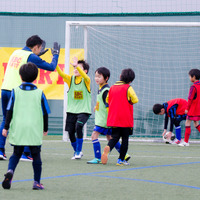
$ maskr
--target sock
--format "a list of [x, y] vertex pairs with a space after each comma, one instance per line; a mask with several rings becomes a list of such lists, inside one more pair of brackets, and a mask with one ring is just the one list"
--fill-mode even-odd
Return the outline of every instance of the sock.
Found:
[[76, 152], [81, 152], [82, 151], [83, 139], [84, 138], [77, 138], [77, 141]]
[[77, 142], [76, 141], [72, 143], [71, 144], [72, 148], [73, 146], [74, 151], [76, 151]]
[[120, 150], [121, 146], [120, 142], [117, 142], [115, 146], [116, 150], [120, 153]]
[[199, 124], [196, 128], [200, 133], [200, 126]]
[[93, 145], [94, 153], [95, 158], [101, 159], [101, 148], [100, 143], [98, 139], [92, 141]]
[[184, 141], [187, 143], [188, 143], [191, 131], [191, 127], [190, 126], [186, 126], [185, 129], [185, 137]]
[[179, 127], [175, 127], [176, 137], [180, 142], [181, 138], [181, 126], [177, 126]]

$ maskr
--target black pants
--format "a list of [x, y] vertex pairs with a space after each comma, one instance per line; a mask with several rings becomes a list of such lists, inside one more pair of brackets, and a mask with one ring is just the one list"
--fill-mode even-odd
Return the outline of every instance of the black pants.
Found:
[[121, 159], [123, 161], [128, 150], [128, 147], [129, 135], [132, 135], [132, 128], [124, 128], [118, 127], [116, 128], [112, 128], [112, 138], [108, 143], [109, 148], [110, 146], [110, 151], [114, 148], [117, 142], [118, 142], [121, 136], [122, 140], [120, 151], [119, 159]]
[[[32, 163], [34, 174], [34, 180], [40, 183], [42, 168], [42, 164], [40, 152], [41, 152], [41, 146], [29, 146], [31, 153], [31, 154], [33, 158], [33, 163]], [[24, 146], [14, 146], [14, 151], [12, 155], [9, 160], [8, 170], [12, 169], [14, 173], [15, 169], [16, 168], [19, 161], [24, 150]]]
[[76, 138], [75, 133], [77, 134], [77, 138], [82, 139], [83, 137], [83, 127], [89, 118], [90, 116], [90, 114], [86, 113], [75, 114], [71, 113], [67, 113], [66, 123], [65, 130], [68, 131], [69, 136], [71, 143], [76, 142]]

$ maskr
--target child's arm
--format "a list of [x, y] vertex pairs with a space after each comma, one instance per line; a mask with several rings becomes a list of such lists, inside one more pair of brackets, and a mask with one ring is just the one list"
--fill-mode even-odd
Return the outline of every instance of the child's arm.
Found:
[[71, 82], [71, 76], [67, 74], [66, 74], [63, 72], [62, 71], [59, 67], [60, 66], [56, 66], [56, 69], [59, 75], [63, 78], [64, 82], [66, 82], [68, 85], [69, 86]]
[[85, 82], [90, 83], [90, 77], [84, 72], [86, 71], [83, 71], [78, 65], [77, 69], [80, 75], [84, 78]]
[[10, 124], [12, 117], [13, 113], [14, 101], [15, 97], [14, 96], [14, 90], [11, 91], [11, 96], [7, 107], [6, 118], [4, 128], [2, 132], [2, 135], [6, 137], [10, 126]]
[[128, 101], [132, 103], [133, 104], [137, 103], [139, 101], [137, 96], [135, 92], [131, 86], [128, 88], [128, 93], [127, 98], [128, 96]]
[[188, 97], [188, 102], [186, 110], [186, 115], [189, 110], [191, 106], [193, 100], [196, 94], [196, 89], [193, 85], [192, 87], [191, 85]]

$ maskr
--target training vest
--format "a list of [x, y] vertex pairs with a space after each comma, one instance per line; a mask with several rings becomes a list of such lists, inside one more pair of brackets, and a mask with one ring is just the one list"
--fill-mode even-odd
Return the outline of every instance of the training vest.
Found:
[[12, 119], [10, 124], [9, 135], [9, 140], [10, 144], [16, 145], [29, 146], [38, 146], [42, 144], [43, 132], [43, 115], [41, 102], [42, 96], [42, 90], [38, 89], [32, 90], [26, 91], [28, 90], [23, 90], [18, 87], [14, 89], [15, 100], [14, 103]]
[[192, 101], [192, 103], [187, 114], [188, 116], [195, 117], [199, 117], [200, 115], [200, 81], [196, 82], [191, 86], [195, 87], [196, 91], [196, 93], [195, 97]]
[[4, 77], [4, 80], [1, 89], [7, 90], [11, 91], [14, 88], [18, 86], [22, 83], [19, 73], [19, 69], [23, 64], [27, 63], [28, 58], [32, 52], [31, 51], [19, 50], [15, 50], [11, 56], [8, 62], [6, 70]]
[[185, 99], [177, 98], [175, 99], [173, 99], [167, 102], [168, 105], [167, 110], [167, 114], [169, 118], [169, 110], [172, 106], [177, 104], [178, 105], [176, 111], [176, 115], [184, 115], [185, 113], [185, 111], [187, 107], [187, 101]]
[[72, 76], [71, 81], [70, 87], [67, 94], [67, 112], [77, 114], [82, 113], [86, 113], [91, 114], [91, 93], [88, 91], [83, 78], [82, 79], [80, 83], [78, 84], [75, 83], [75, 76]]
[[108, 128], [106, 124], [107, 124], [107, 116], [108, 114], [107, 109], [104, 103], [103, 98], [103, 94], [105, 91], [109, 91], [109, 87], [110, 86], [106, 85], [102, 87], [98, 95], [97, 96], [97, 100], [95, 110], [95, 125], [105, 128]]
[[114, 85], [110, 88], [109, 93], [109, 101], [108, 99], [109, 108], [107, 122], [107, 126], [116, 127], [128, 127], [132, 128], [134, 124], [133, 121], [133, 105], [130, 103], [129, 102], [127, 96], [128, 92], [128, 88], [131, 86], [128, 84], [125, 84], [121, 85]]

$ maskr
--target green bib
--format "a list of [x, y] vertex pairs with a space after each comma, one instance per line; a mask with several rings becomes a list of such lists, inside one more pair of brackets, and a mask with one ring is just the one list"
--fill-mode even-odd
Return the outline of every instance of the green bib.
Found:
[[108, 128], [106, 124], [107, 124], [107, 114], [108, 116], [107, 108], [106, 108], [104, 103], [103, 100], [103, 94], [105, 91], [109, 91], [109, 87], [104, 87], [106, 88], [103, 88], [97, 96], [97, 100], [95, 112], [95, 125], [105, 128]]
[[19, 73], [19, 69], [23, 64], [27, 63], [27, 60], [29, 56], [32, 52], [30, 51], [21, 50], [17, 50], [15, 51], [14, 51], [9, 60], [7, 66], [6, 71], [4, 77], [4, 79], [1, 90], [2, 89], [9, 90], [11, 91], [14, 88], [20, 85], [22, 81], [21, 80]]
[[71, 84], [67, 95], [67, 112], [73, 113], [75, 114], [82, 113], [86, 113], [91, 114], [91, 93], [88, 91], [83, 78], [79, 84], [76, 84], [75, 81], [75, 76], [72, 76], [71, 80]]
[[38, 89], [27, 91], [28, 90], [23, 90], [18, 87], [14, 89], [15, 99], [13, 110], [13, 114], [12, 119], [10, 124], [9, 135], [9, 140], [10, 144], [16, 145], [29, 146], [38, 146], [42, 144], [43, 132], [43, 115], [41, 103], [42, 94], [42, 90]]

